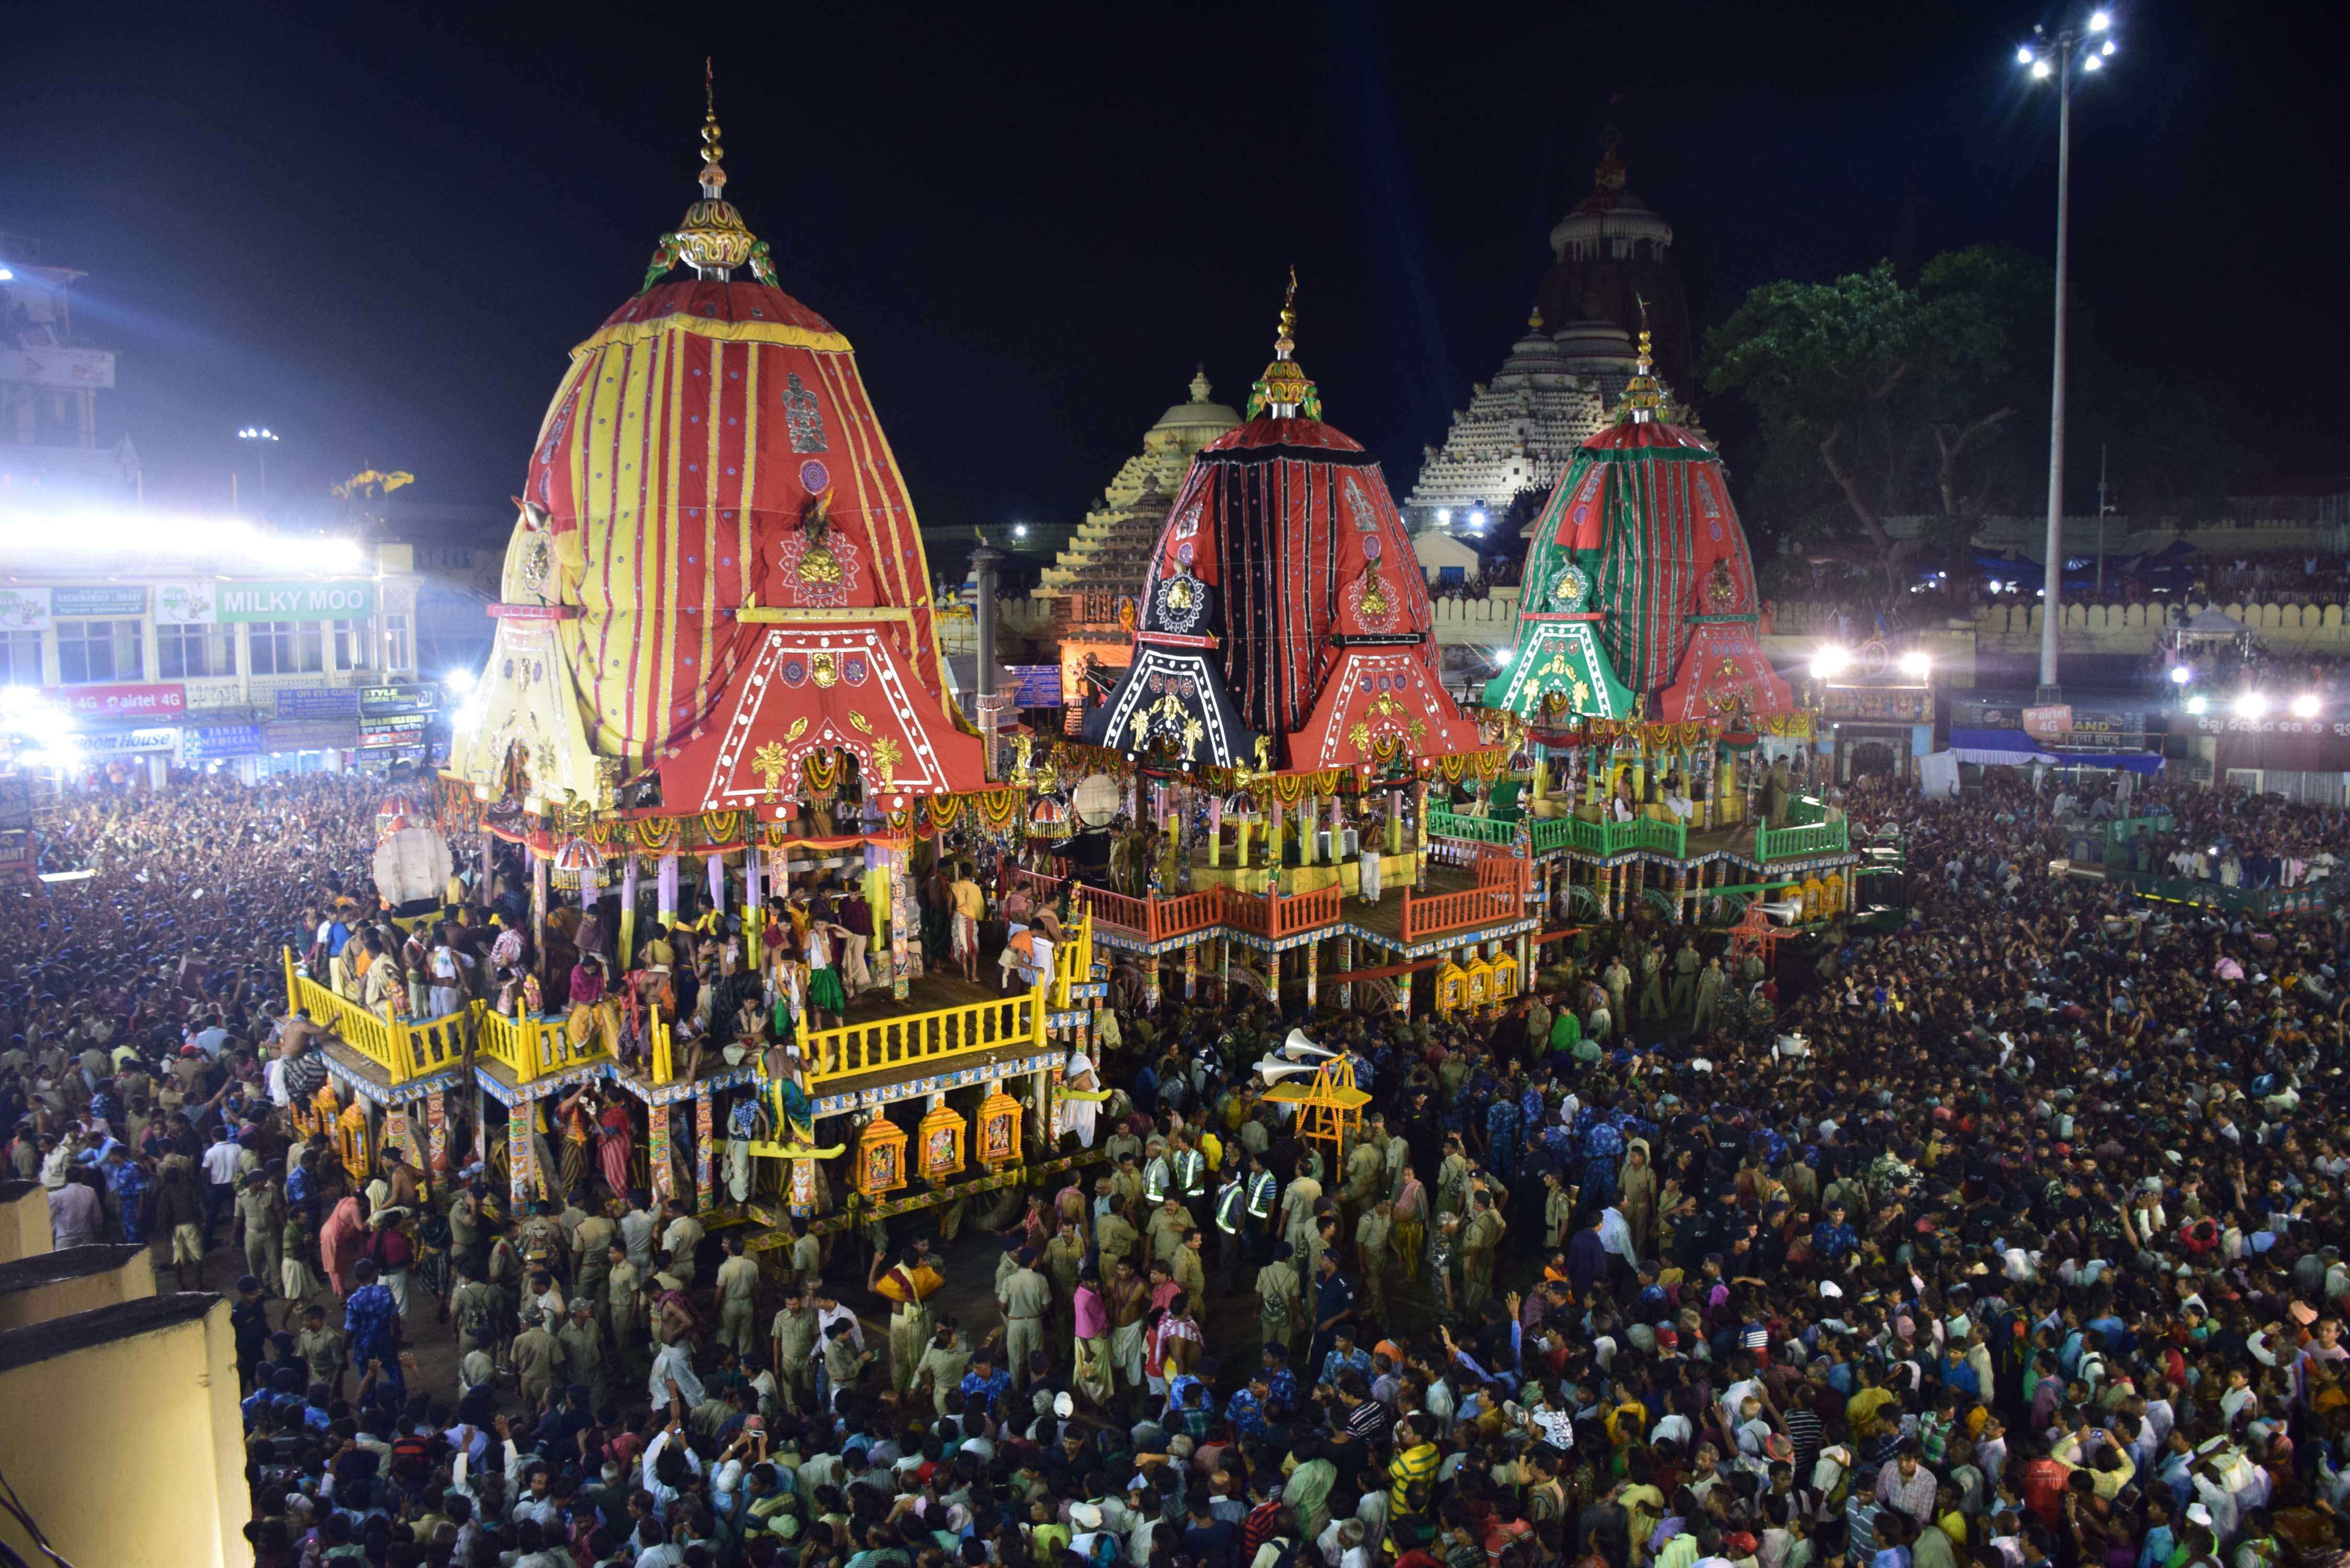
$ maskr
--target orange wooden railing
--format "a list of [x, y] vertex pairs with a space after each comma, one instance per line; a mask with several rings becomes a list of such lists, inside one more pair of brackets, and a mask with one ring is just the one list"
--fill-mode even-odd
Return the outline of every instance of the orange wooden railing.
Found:
[[1088, 886], [1080, 888], [1076, 894], [1079, 902], [1091, 913], [1097, 923], [1115, 927], [1137, 935], [1148, 937], [1150, 928], [1149, 901]]
[[[1336, 886], [1301, 894], [1272, 898], [1222, 887], [1184, 896], [1136, 898], [1089, 886], [1078, 886], [1074, 892], [1079, 907], [1089, 912], [1097, 923], [1155, 942], [1222, 926], [1268, 938], [1279, 938], [1335, 923], [1340, 919], [1343, 889]], [[1056, 880], [1024, 871], [1015, 876], [1041, 898], [1058, 888]]]
[[1150, 898], [1150, 937], [1156, 940], [1207, 929], [1219, 923], [1222, 901], [1219, 895], [1230, 892], [1222, 888], [1171, 898]]
[[1039, 902], [1049, 902], [1057, 898], [1067, 878], [1024, 867], [1018, 867], [1012, 872], [1010, 879], [1014, 886], [1023, 888]]
[[1427, 897], [1405, 891], [1401, 933], [1407, 942], [1444, 931], [1503, 922], [1517, 919], [1523, 913], [1531, 887], [1531, 862], [1505, 853], [1481, 854], [1475, 867], [1476, 887], [1470, 890]]
[[1338, 886], [1332, 887], [1278, 898], [1274, 908], [1272, 935], [1281, 937], [1337, 922], [1340, 915], [1342, 891]]
[[1232, 929], [1262, 937], [1274, 935], [1274, 913], [1270, 900], [1264, 896], [1242, 893], [1231, 888], [1221, 888], [1220, 922]]

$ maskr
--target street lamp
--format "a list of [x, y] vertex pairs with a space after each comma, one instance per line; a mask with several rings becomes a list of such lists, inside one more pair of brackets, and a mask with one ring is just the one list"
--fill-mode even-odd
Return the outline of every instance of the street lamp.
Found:
[[2080, 29], [2065, 28], [2052, 36], [2035, 26], [2035, 42], [2018, 47], [2017, 59], [2033, 80], [2055, 79], [2059, 99], [2059, 141], [2050, 464], [2039, 697], [2045, 702], [2058, 695], [2058, 655], [2064, 556], [2062, 538], [2064, 461], [2067, 298], [2069, 255], [2069, 184], [2070, 106], [2075, 68], [2096, 72], [2116, 51], [2108, 11], [2093, 10]]
[[266, 452], [271, 444], [276, 443], [280, 439], [267, 427], [247, 426], [238, 431], [238, 439], [255, 443], [259, 464], [259, 483], [262, 504], [265, 506], [266, 495]]

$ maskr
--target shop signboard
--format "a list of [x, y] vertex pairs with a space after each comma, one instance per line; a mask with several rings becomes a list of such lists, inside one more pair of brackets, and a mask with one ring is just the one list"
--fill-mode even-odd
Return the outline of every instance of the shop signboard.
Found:
[[192, 727], [183, 733], [182, 754], [190, 761], [214, 761], [256, 754], [265, 750], [263, 725], [248, 723]]
[[187, 698], [183, 683], [149, 683], [145, 684], [109, 684], [46, 688], [43, 697], [78, 719], [120, 719], [155, 718], [175, 720], [185, 714]]
[[179, 745], [181, 731], [169, 727], [144, 727], [133, 729], [82, 732], [75, 737], [76, 748], [86, 756], [93, 758], [172, 751]]
[[88, 587], [57, 587], [49, 589], [51, 617], [59, 619], [86, 618], [135, 618], [146, 616], [148, 606], [148, 589], [143, 586], [108, 585]]
[[215, 588], [216, 619], [222, 623], [361, 619], [375, 614], [375, 585], [366, 578], [307, 582], [222, 582]]
[[423, 745], [425, 740], [428, 717], [422, 713], [375, 718], [362, 718], [359, 725], [360, 749], [384, 749]]
[[282, 720], [263, 726], [263, 745], [271, 753], [296, 752], [350, 749], [358, 743], [357, 725], [354, 721], [324, 719]]
[[1014, 704], [1020, 708], [1059, 707], [1062, 703], [1062, 670], [1059, 663], [1038, 665], [1009, 665], [1003, 667], [1003, 676], [1017, 682]]
[[437, 682], [416, 682], [370, 687], [360, 690], [359, 711], [363, 717], [431, 713], [440, 707], [440, 688]]
[[280, 689], [275, 693], [276, 716], [280, 721], [345, 719], [354, 718], [359, 714], [359, 691], [353, 688], [295, 687]]

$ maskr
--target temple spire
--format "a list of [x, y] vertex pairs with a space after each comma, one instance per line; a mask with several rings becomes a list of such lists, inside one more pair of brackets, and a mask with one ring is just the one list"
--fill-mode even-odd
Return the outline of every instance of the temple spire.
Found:
[[1657, 422], [1666, 403], [1663, 389], [1654, 374], [1651, 335], [1648, 324], [1647, 301], [1636, 294], [1635, 298], [1640, 316], [1635, 373], [1627, 384], [1618, 408], [1618, 418], [1639, 423]]
[[726, 176], [722, 167], [723, 149], [721, 142], [722, 130], [714, 111], [714, 64], [712, 57], [705, 57], [705, 117], [700, 134], [702, 149], [702, 164], [700, 173], [701, 190], [705, 198], [716, 199], [723, 195]]
[[698, 278], [729, 281], [735, 268], [748, 265], [758, 282], [772, 287], [777, 285], [767, 245], [749, 231], [739, 212], [723, 194], [728, 178], [723, 168], [722, 130], [714, 110], [714, 64], [705, 57], [705, 116], [700, 132], [702, 162], [699, 173], [700, 194], [674, 231], [661, 235], [639, 291], [650, 289], [681, 262], [691, 267]]
[[1246, 413], [1252, 419], [1269, 410], [1277, 419], [1295, 418], [1302, 411], [1306, 418], [1319, 419], [1322, 415], [1317, 389], [1295, 361], [1296, 313], [1294, 306], [1297, 285], [1295, 265], [1290, 267], [1288, 286], [1278, 318], [1274, 358], [1258, 382], [1254, 383]]

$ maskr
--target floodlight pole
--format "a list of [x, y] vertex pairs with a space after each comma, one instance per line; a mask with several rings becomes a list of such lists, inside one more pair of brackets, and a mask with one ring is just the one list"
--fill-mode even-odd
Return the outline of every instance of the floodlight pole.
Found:
[[2062, 615], [2061, 595], [2064, 566], [2063, 518], [2064, 482], [2069, 244], [2069, 142], [2071, 78], [2074, 35], [2068, 29], [2055, 37], [2060, 111], [2051, 431], [2039, 700], [2044, 703], [2059, 696], [2059, 638]]

